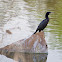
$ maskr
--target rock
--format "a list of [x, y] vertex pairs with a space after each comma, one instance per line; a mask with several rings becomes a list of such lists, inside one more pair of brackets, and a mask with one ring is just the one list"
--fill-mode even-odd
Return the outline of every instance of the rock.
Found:
[[16, 51], [17, 52], [21, 52], [34, 53], [47, 53], [48, 51], [47, 44], [45, 40], [44, 32], [42, 31], [43, 32], [39, 32], [35, 34], [30, 36], [29, 38], [20, 40], [7, 46], [3, 48], [0, 48], [1, 53], [2, 51], [6, 51], [15, 52]]

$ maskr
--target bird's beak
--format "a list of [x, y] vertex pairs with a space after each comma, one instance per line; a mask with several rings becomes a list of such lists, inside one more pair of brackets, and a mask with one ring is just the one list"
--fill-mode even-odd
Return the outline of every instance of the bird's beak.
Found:
[[55, 12], [50, 12], [53, 14]]

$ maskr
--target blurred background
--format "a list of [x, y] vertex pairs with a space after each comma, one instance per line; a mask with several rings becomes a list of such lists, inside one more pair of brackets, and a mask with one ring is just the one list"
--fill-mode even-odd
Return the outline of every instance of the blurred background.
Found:
[[[62, 0], [0, 0], [0, 48], [5, 47], [5, 46], [17, 41], [22, 39], [28, 37], [34, 33], [39, 23], [44, 19], [45, 19], [45, 14], [47, 11], [54, 12], [49, 15], [50, 20], [48, 25], [44, 31], [45, 33], [45, 38], [48, 45], [48, 55], [46, 59], [42, 59], [40, 58], [39, 60], [39, 57], [40, 57], [43, 55], [39, 56], [41, 54], [36, 55], [38, 54], [35, 54], [34, 56], [30, 54], [31, 55], [27, 54], [26, 54], [27, 57], [28, 55], [28, 60], [29, 60], [31, 61], [27, 61], [27, 60], [26, 58], [23, 62], [58, 62], [62, 62]], [[10, 53], [7, 57], [6, 54], [2, 55], [0, 55], [0, 62], [5, 62], [3, 61], [8, 62], [6, 61], [11, 62], [9, 61], [13, 62], [16, 62], [16, 60], [14, 60], [15, 55], [17, 55], [21, 56], [19, 53], [14, 53], [16, 54], [12, 56]], [[18, 62], [22, 62], [22, 61], [23, 60], [18, 61], [17, 59]], [[24, 55], [22, 55], [24, 57], [26, 56]], [[9, 57], [10, 55], [11, 57], [11, 58]], [[19, 56], [15, 56], [17, 57]]]

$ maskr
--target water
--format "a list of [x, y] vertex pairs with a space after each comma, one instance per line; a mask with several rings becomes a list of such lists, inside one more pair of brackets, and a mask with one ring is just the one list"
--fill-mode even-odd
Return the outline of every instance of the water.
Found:
[[[45, 34], [45, 38], [47, 42], [48, 46], [48, 55], [40, 54], [28, 54], [24, 53], [26, 54], [20, 53], [12, 53], [12, 56], [11, 53], [8, 52], [8, 55], [7, 53], [3, 53], [3, 55], [0, 54], [0, 62], [5, 62], [3, 61], [8, 62], [6, 61], [11, 62], [23, 62], [21, 61], [26, 62], [62, 62], [62, 20], [61, 22], [62, 18], [62, 0], [32, 0], [34, 1], [30, 0], [29, 1], [27, 0], [0, 0], [0, 48], [10, 44], [19, 40], [27, 37], [31, 35], [36, 29], [38, 25], [45, 17], [44, 17], [46, 12], [48, 11], [53, 12], [53, 13], [49, 15], [50, 21], [46, 29], [44, 30]], [[12, 34], [10, 34], [5, 30], [9, 30]], [[2, 58], [3, 56], [3, 60]]]

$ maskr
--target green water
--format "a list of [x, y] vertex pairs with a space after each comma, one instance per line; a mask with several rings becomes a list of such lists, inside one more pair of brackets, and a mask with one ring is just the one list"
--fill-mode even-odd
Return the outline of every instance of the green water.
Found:
[[[32, 34], [36, 29], [38, 25], [45, 17], [45, 13], [48, 11], [52, 12], [49, 16], [50, 20], [48, 25], [44, 31], [45, 33], [45, 38], [47, 42], [48, 46], [48, 54], [47, 59], [44, 59], [44, 61], [40, 61], [40, 59], [38, 59], [38, 58], [40, 54], [37, 56], [37, 53], [35, 57], [36, 57], [36, 60], [29, 56], [28, 62], [47, 62], [45, 61], [50, 62], [62, 62], [62, 0], [10, 0], [12, 1], [8, 0], [7, 1], [5, 0], [2, 1], [2, 0], [0, 2], [1, 6], [0, 4], [0, 15], [1, 13], [0, 18], [0, 47], [3, 46], [8, 45], [6, 44], [10, 44], [10, 42], [13, 42], [22, 38], [24, 38]], [[11, 32], [14, 34], [10, 35], [5, 32], [6, 29], [7, 31], [7, 29], [11, 31]], [[11, 58], [6, 58], [6, 60], [8, 59], [8, 61], [8, 62], [12, 61], [10, 59], [14, 60], [14, 57], [13, 59]], [[0, 54], [0, 60], [2, 56]], [[3, 60], [1, 60], [1, 62], [5, 61]], [[6, 55], [3, 55], [4, 58]], [[30, 60], [31, 58], [32, 60], [32, 61]], [[20, 35], [22, 34], [23, 36]], [[26, 58], [25, 61], [27, 60]], [[15, 31], [16, 29], [16, 33]]]

